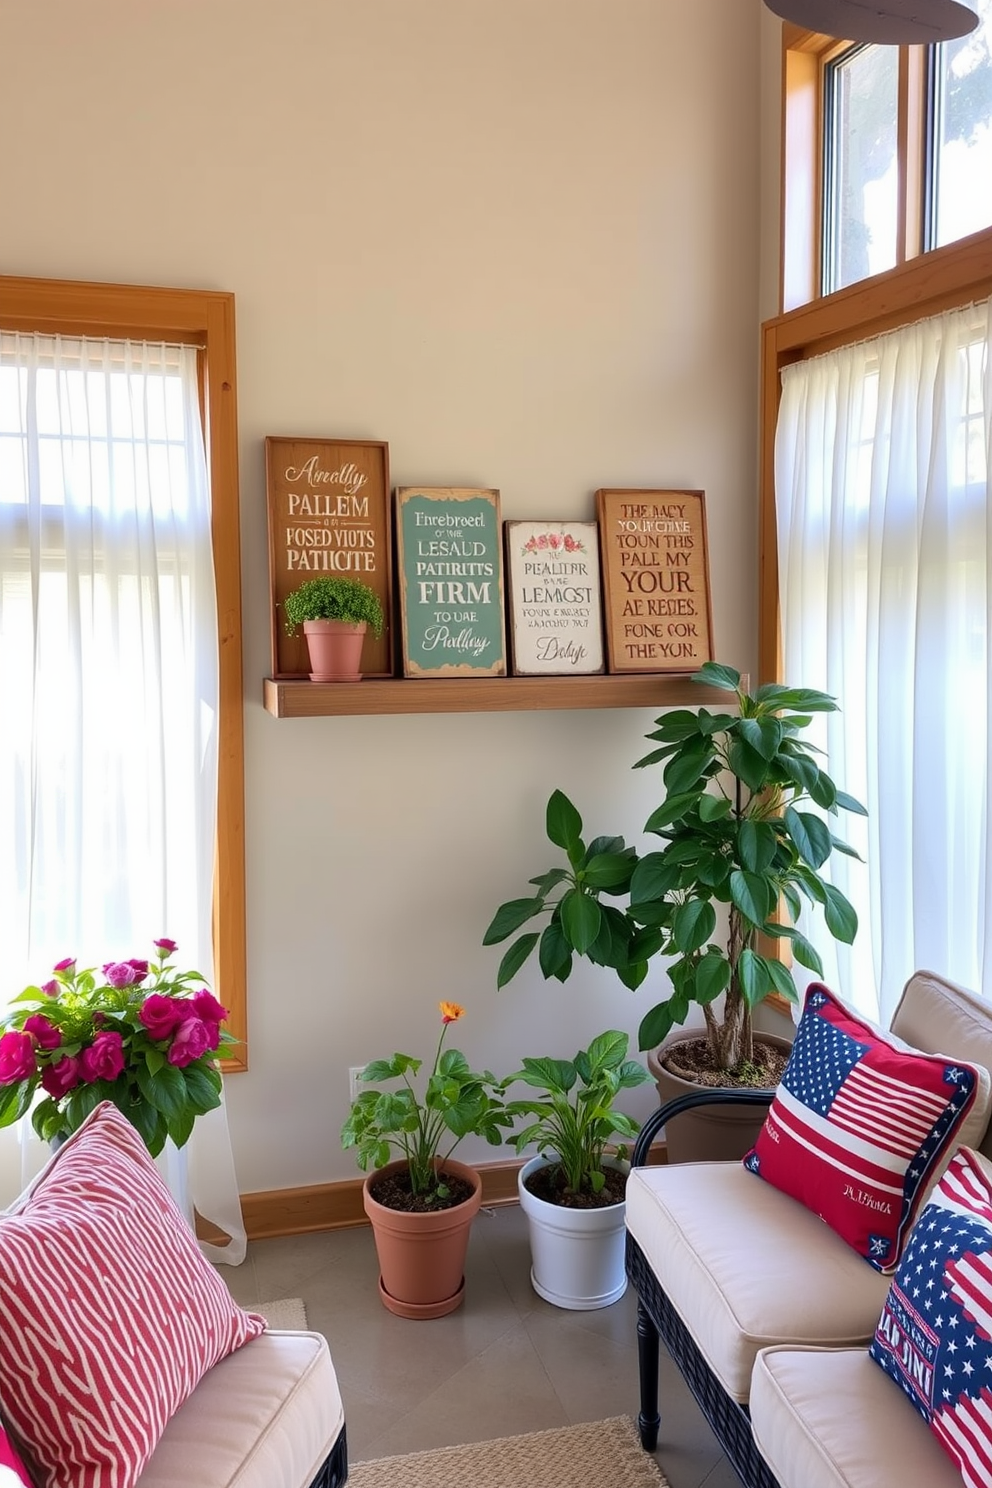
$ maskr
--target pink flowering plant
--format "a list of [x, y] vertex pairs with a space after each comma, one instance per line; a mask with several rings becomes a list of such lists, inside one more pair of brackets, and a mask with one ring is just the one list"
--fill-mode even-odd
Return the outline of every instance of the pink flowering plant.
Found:
[[73, 957], [56, 964], [51, 979], [40, 986], [28, 986], [12, 1002], [0, 1024], [0, 1127], [11, 1125], [30, 1109], [33, 1127], [45, 1142], [70, 1135], [102, 1100], [111, 1100], [137, 1129], [153, 1156], [160, 1152], [168, 1136], [179, 1147], [188, 1140], [196, 1117], [219, 1105], [221, 1086], [217, 1052], [237, 1041], [221, 1027], [227, 1012], [206, 986], [200, 973], [174, 969], [175, 941], [165, 938], [154, 941], [155, 958], [105, 963], [100, 970], [79, 970]]

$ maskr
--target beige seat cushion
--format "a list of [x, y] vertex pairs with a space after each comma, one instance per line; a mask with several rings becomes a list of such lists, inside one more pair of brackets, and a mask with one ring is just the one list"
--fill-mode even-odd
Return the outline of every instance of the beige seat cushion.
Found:
[[170, 1421], [139, 1480], [138, 1488], [272, 1488], [309, 1488], [343, 1426], [343, 1407], [326, 1339], [317, 1333], [267, 1331], [211, 1368]]
[[734, 1399], [747, 1401], [755, 1356], [760, 1348], [776, 1343], [818, 1343], [835, 1347], [866, 1346], [873, 1334], [888, 1290], [889, 1279], [875, 1271], [813, 1213], [733, 1163], [684, 1164], [635, 1170], [629, 1176], [626, 1194], [626, 1225], [716, 1377]]
[[961, 1474], [901, 1391], [863, 1351], [776, 1347], [764, 1350], [757, 1356], [750, 1399], [753, 1433], [758, 1449], [784, 1488], [920, 1488], [962, 1488]]

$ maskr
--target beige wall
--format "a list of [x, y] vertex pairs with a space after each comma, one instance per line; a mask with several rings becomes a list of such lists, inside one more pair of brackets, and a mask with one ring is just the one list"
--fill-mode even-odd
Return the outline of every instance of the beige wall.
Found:
[[276, 721], [261, 709], [261, 678], [269, 667], [263, 439], [267, 433], [387, 439], [393, 482], [498, 486], [505, 517], [591, 517], [597, 485], [690, 486], [706, 489], [718, 658], [749, 670], [755, 663], [758, 258], [761, 64], [768, 38], [760, 0], [131, 0], [0, 0], [0, 269], [6, 273], [224, 288], [237, 294], [245, 632], [250, 1072], [228, 1083], [239, 1184], [246, 1191], [351, 1177], [356, 1169], [337, 1141], [347, 1102], [347, 1067], [401, 1049], [428, 1055], [440, 996], [468, 1006], [458, 1041], [470, 1058], [506, 1071], [528, 1053], [567, 1054], [609, 1025], [634, 1031], [650, 1000], [585, 967], [563, 988], [530, 970], [496, 994], [497, 951], [480, 946], [492, 910], [554, 859], [543, 843], [543, 805], [555, 785], [572, 794], [591, 829], [637, 836], [658, 789], [650, 773], [631, 774], [651, 712], [545, 713]]

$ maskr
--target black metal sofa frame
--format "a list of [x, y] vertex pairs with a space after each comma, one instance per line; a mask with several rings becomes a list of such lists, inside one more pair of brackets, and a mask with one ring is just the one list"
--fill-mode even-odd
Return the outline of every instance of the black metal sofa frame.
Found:
[[[659, 1340], [663, 1340], [721, 1447], [746, 1488], [780, 1488], [754, 1444], [748, 1409], [730, 1397], [710, 1370], [637, 1243], [628, 1232], [626, 1239], [626, 1271], [637, 1293], [637, 1318], [640, 1406], [637, 1424], [643, 1448], [653, 1452], [657, 1445], [661, 1421], [658, 1405]], [[647, 1164], [650, 1145], [664, 1124], [681, 1113], [703, 1105], [725, 1104], [767, 1106], [771, 1103], [773, 1091], [712, 1089], [706, 1088], [665, 1103], [644, 1122], [633, 1151], [632, 1167]]]

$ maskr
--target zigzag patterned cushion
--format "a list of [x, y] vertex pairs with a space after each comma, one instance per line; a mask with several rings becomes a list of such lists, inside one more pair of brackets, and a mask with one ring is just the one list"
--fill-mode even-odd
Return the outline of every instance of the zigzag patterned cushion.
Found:
[[34, 1488], [27, 1470], [6, 1434], [0, 1427], [0, 1488]]
[[746, 1167], [812, 1210], [881, 1273], [894, 1271], [917, 1213], [956, 1144], [977, 1145], [987, 1127], [990, 1093], [990, 1074], [980, 1066], [913, 1049], [895, 1036], [869, 1024], [820, 983], [809, 986], [792, 1053], [757, 1141], [744, 1160]]
[[39, 1488], [133, 1488], [171, 1416], [215, 1363], [263, 1331], [265, 1319], [235, 1306], [223, 1281], [206, 1261], [137, 1132], [112, 1104], [103, 1102], [59, 1150], [30, 1189], [0, 1219], [0, 1390], [5, 1422]]
[[966, 1488], [992, 1488], [992, 1180], [988, 1166], [979, 1155], [964, 1147], [956, 1153], [913, 1230], [902, 1261], [893, 1280], [869, 1354], [903, 1390], [961, 1472]]

